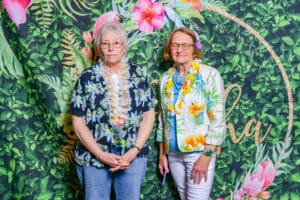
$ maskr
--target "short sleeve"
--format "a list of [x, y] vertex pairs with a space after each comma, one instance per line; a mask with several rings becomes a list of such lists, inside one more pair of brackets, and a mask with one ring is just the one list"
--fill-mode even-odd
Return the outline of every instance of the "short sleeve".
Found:
[[85, 88], [85, 76], [83, 75], [81, 75], [78, 79], [76, 83], [72, 94], [70, 106], [69, 111], [72, 115], [74, 115], [85, 118], [86, 109]]

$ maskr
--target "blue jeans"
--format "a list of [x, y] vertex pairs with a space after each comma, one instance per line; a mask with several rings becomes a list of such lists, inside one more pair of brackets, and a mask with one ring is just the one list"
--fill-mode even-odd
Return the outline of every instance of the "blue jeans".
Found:
[[110, 200], [111, 188], [111, 184], [113, 183], [114, 188], [116, 195], [117, 200], [140, 200], [140, 193], [141, 185], [143, 181], [146, 171], [147, 162], [147, 158], [143, 157], [144, 158], [136, 157], [132, 162], [129, 168], [115, 172], [110, 172], [108, 167], [97, 168], [89, 166], [90, 167], [81, 166], [77, 165], [77, 173], [80, 183], [84, 186], [85, 194], [85, 200]]

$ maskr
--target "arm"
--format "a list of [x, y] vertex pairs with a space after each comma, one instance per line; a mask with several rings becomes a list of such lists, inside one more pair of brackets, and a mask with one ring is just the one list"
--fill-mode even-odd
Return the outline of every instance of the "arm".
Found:
[[91, 154], [95, 156], [97, 160], [98, 160], [104, 164], [114, 167], [119, 165], [118, 158], [119, 156], [114, 155], [114, 154], [103, 152], [98, 145], [94, 139], [88, 127], [87, 128], [86, 122], [83, 118], [73, 115], [72, 114], [72, 119], [74, 130], [80, 141], [83, 145]]
[[140, 148], [144, 148], [143, 147], [148, 139], [150, 135], [151, 134], [155, 119], [155, 113], [153, 108], [148, 111], [143, 113], [142, 121], [140, 127], [138, 131], [138, 135], [135, 143], [135, 147], [136, 146]]
[[157, 138], [156, 139], [159, 145], [159, 160], [158, 167], [161, 174], [162, 175], [166, 174], [164, 173], [169, 173], [168, 159], [164, 149], [163, 134], [163, 123], [162, 114], [163, 116], [162, 110], [161, 110], [158, 117], [159, 120], [158, 121]]
[[166, 174], [164, 173], [169, 173], [169, 169], [167, 156], [166, 155], [164, 151], [163, 143], [159, 143], [159, 162], [158, 167], [161, 174], [162, 175]]
[[[208, 150], [215, 152], [216, 148], [222, 144], [224, 140], [225, 136], [226, 125], [225, 118], [225, 111], [224, 100], [225, 102], [224, 93], [224, 89], [223, 82], [219, 73], [215, 69], [214, 74], [209, 76], [207, 83], [206, 93], [208, 94], [207, 102], [208, 116], [210, 120], [210, 123], [206, 138], [206, 143], [204, 147], [204, 152]], [[203, 176], [205, 182], [207, 180], [207, 172], [212, 156], [207, 156], [202, 153], [195, 163], [193, 167], [192, 172], [191, 179], [193, 179], [195, 184], [199, 184]]]

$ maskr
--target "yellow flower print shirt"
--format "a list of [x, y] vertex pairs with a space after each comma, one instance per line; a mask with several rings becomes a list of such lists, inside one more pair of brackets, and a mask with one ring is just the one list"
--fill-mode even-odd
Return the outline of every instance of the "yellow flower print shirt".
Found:
[[169, 147], [168, 142], [171, 131], [170, 128], [170, 116], [176, 115], [176, 127], [178, 147], [180, 151], [187, 152], [202, 151], [204, 147], [204, 144], [221, 145], [224, 141], [226, 128], [224, 103], [225, 103], [223, 81], [217, 69], [203, 64], [199, 60], [195, 60], [192, 65], [185, 79], [175, 104], [173, 104], [173, 96], [174, 90], [173, 77], [175, 68], [171, 68], [166, 72], [162, 74], [160, 81], [160, 105], [159, 124], [157, 134], [157, 142], [164, 142], [165, 152], [168, 152]]

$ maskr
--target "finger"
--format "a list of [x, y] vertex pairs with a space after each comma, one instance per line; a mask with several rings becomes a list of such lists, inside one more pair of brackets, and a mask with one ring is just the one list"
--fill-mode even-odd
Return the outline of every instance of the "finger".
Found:
[[204, 181], [207, 182], [208, 175], [207, 177], [207, 170], [204, 174]]
[[130, 162], [126, 160], [123, 159], [119, 161], [119, 165], [122, 167], [126, 167], [130, 165]]
[[164, 173], [164, 170], [162, 166], [160, 164], [159, 166], [159, 170], [161, 175], [165, 174]]
[[170, 171], [167, 163], [166, 165], [165, 163], [164, 168], [164, 172], [169, 173]]
[[119, 166], [115, 166], [117, 167], [112, 167], [108, 170], [111, 172], [115, 172], [121, 169], [121, 167]]
[[192, 178], [194, 179], [193, 183], [195, 184], [199, 184], [199, 179], [201, 179], [201, 173], [196, 173], [194, 177]]

